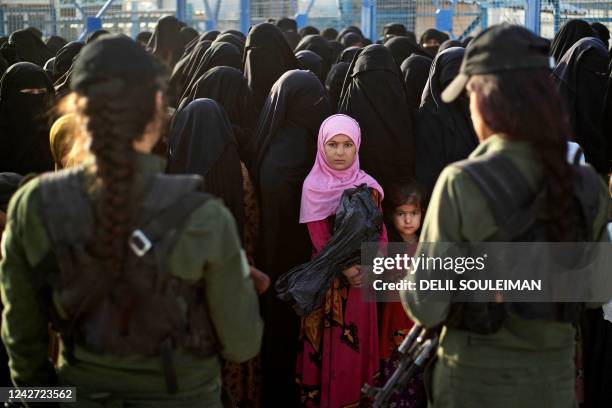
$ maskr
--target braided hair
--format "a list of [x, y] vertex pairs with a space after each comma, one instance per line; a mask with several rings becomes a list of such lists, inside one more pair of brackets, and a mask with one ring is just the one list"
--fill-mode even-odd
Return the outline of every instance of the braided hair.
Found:
[[570, 133], [569, 128], [568, 115], [563, 106], [559, 95], [546, 68], [527, 72], [518, 70], [486, 75], [474, 75], [467, 84], [467, 91], [477, 93], [477, 103], [484, 122], [493, 132], [504, 134], [509, 140], [526, 141], [533, 145], [542, 163], [545, 186], [545, 201], [547, 217], [545, 221], [547, 239], [552, 242], [561, 242], [570, 240], [574, 218], [567, 216], [574, 213], [572, 197], [572, 172], [566, 158], [567, 152], [566, 138]]

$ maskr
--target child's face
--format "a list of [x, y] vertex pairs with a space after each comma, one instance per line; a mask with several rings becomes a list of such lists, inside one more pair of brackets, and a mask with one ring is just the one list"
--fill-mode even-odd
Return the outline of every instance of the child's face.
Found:
[[421, 210], [419, 205], [409, 204], [405, 204], [396, 208], [393, 215], [394, 225], [401, 237], [405, 240], [409, 240], [413, 239], [421, 224]]
[[357, 148], [351, 139], [346, 135], [342, 134], [338, 134], [327, 141], [324, 146], [325, 150], [325, 157], [328, 164], [335, 170], [344, 170], [349, 168], [354, 162], [357, 152]]

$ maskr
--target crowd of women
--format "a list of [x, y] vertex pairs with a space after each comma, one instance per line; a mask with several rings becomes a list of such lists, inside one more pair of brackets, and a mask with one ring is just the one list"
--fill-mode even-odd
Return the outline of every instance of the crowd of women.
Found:
[[[255, 355], [224, 362], [223, 388], [238, 407], [315, 406], [334, 408], [363, 405], [362, 384], [384, 384], [398, 363], [397, 348], [413, 324], [400, 303], [370, 304], [362, 298], [363, 277], [358, 265], [348, 265], [331, 283], [321, 303], [307, 315], [298, 316], [290, 304], [279, 299], [273, 286], [281, 275], [317, 256], [333, 238], [336, 210], [345, 191], [365, 183], [384, 218], [379, 241], [416, 243], [435, 183], [447, 165], [468, 158], [480, 143], [482, 130], [474, 120], [469, 93], [463, 92], [449, 103], [443, 101], [442, 92], [459, 76], [471, 37], [459, 42], [432, 28], [418, 38], [401, 24], [386, 25], [381, 39], [374, 44], [356, 27], [320, 30], [310, 26], [299, 29], [294, 19], [285, 18], [253, 26], [246, 35], [234, 30], [199, 33], [171, 16], [160, 19], [154, 32], [139, 33], [134, 44], [154, 57], [162, 74], [152, 79], [161, 93], [158, 138], [151, 145], [152, 152], [168, 160], [164, 171], [170, 174], [199, 174], [206, 192], [220, 198], [233, 217], [259, 297], [260, 313], [264, 323], [263, 338]], [[44, 41], [39, 31], [28, 27], [0, 40], [0, 170], [2, 225], [18, 215], [17, 206], [6, 215], [10, 197], [35, 174], [86, 165], [86, 151], [109, 158], [104, 167], [114, 180], [127, 177], [120, 167], [131, 165], [120, 149], [134, 140], [89, 140], [81, 135], [85, 118], [112, 129], [118, 119], [144, 106], [122, 103], [102, 109], [106, 117], [80, 105], [74, 94], [81, 92], [88, 67], [100, 63], [102, 90], [82, 92], [90, 102], [116, 88], [119, 102], [129, 87], [141, 87], [132, 49], [107, 46], [106, 61], [96, 63], [93, 50], [119, 40], [103, 30], [90, 33], [84, 43], [53, 36]], [[575, 20], [567, 21], [551, 41], [541, 39], [541, 53], [551, 62], [542, 83], [552, 85], [550, 105], [560, 100], [567, 117], [542, 117], [567, 124], [562, 149], [571, 162], [579, 154], [607, 181], [612, 157], [612, 82], [608, 31], [603, 24]], [[588, 352], [600, 356], [589, 395], [578, 391], [576, 400], [612, 401], [601, 371], [602, 364], [611, 369], [612, 330], [601, 312], [595, 321], [599, 345]], [[392, 397], [395, 407], [426, 407], [427, 399], [421, 372], [402, 393]], [[9, 332], [15, 327], [2, 327], [15, 381], [19, 357]], [[16, 302], [7, 279], [10, 267], [8, 258], [3, 267], [3, 302]], [[120, 224], [126, 219], [107, 210], [100, 215]], [[238, 335], [259, 345], [259, 334], [246, 331]], [[116, 187], [105, 194], [125, 195], [127, 190]], [[116, 72], [131, 74], [129, 84]], [[119, 121], [115, 130], [132, 128]], [[564, 175], [558, 167], [551, 180]], [[128, 205], [126, 195], [115, 200]], [[22, 234], [13, 226], [11, 237]]]

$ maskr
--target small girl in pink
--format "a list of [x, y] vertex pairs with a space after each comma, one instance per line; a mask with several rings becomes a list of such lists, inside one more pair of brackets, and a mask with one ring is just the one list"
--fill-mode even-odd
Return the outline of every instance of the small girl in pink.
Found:
[[[372, 384], [379, 367], [379, 351], [376, 303], [363, 301], [361, 291], [362, 277], [359, 265], [354, 265], [344, 270], [341, 276], [334, 280], [323, 301], [312, 313], [302, 319], [301, 334], [303, 349], [298, 355], [297, 376], [301, 391], [303, 406], [327, 408], [356, 407], [360, 404], [361, 388], [364, 383]], [[370, 187], [372, 198], [379, 207], [383, 197], [383, 189], [372, 177], [360, 170], [358, 152], [361, 141], [360, 127], [354, 119], [346, 115], [338, 114], [325, 119], [320, 128], [318, 138], [318, 149], [315, 164], [304, 182], [301, 201], [300, 222], [307, 224], [315, 254], [321, 251], [331, 237], [335, 213], [344, 191], [365, 183]], [[383, 226], [381, 241], [386, 242], [386, 233]]]

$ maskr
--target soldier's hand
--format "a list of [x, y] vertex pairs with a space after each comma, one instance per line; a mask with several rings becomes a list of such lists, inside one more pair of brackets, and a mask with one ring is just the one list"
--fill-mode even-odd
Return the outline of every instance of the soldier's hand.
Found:
[[266, 292], [270, 285], [270, 280], [268, 276], [264, 273], [260, 271], [256, 268], [250, 265], [249, 264], [250, 270], [250, 275], [253, 282], [256, 290], [258, 294], [262, 294]]

